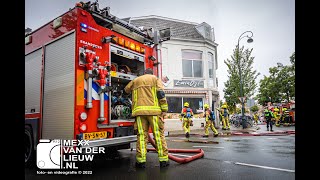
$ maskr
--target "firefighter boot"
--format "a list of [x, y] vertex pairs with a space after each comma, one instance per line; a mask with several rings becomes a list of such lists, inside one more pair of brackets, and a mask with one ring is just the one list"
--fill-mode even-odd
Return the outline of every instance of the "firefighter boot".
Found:
[[213, 135], [215, 136], [213, 137], [216, 137], [220, 134], [217, 133]]
[[160, 161], [160, 168], [162, 168], [166, 167], [170, 165], [169, 161]]
[[189, 138], [190, 136], [188, 131], [185, 136], [187, 137], [185, 138]]
[[209, 137], [209, 135], [204, 135], [201, 137]]

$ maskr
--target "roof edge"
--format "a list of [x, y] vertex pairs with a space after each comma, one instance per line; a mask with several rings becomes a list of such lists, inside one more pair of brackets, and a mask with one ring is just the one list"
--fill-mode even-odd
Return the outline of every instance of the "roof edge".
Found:
[[130, 21], [133, 20], [138, 20], [145, 19], [156, 18], [164, 20], [168, 20], [177, 22], [189, 24], [196, 25], [196, 26], [200, 24], [198, 23], [187, 21], [176, 19], [166, 17], [154, 15], [150, 15], [148, 16], [132, 17], [130, 17]]

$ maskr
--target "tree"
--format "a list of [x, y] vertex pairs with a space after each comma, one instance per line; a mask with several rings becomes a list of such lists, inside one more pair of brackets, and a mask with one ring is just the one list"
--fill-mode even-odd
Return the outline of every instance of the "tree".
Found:
[[273, 68], [269, 68], [270, 77], [264, 76], [264, 78], [260, 80], [259, 85], [260, 83], [259, 89], [259, 93], [257, 96], [259, 104], [264, 104], [267, 102], [280, 102], [281, 98], [281, 96], [279, 93], [281, 90], [281, 84], [279, 81], [278, 75], [280, 70], [276, 67], [271, 67]]
[[264, 76], [264, 78], [260, 80], [260, 83], [259, 92], [257, 96], [258, 101], [260, 104], [264, 104], [267, 102], [274, 102], [279, 103], [285, 100], [285, 101], [289, 102], [291, 100], [295, 97], [295, 53], [293, 53], [290, 57], [290, 59], [291, 65], [284, 66], [280, 64], [275, 67], [273, 67], [269, 68], [269, 70], [270, 76]]
[[259, 109], [260, 108], [256, 105], [253, 106], [249, 109], [254, 113], [258, 111]]
[[[238, 97], [240, 97], [240, 85], [239, 66], [241, 69], [241, 74], [243, 86], [243, 93], [247, 98], [247, 99], [251, 97], [254, 93], [257, 86], [256, 79], [260, 73], [258, 73], [255, 69], [254, 71], [252, 66], [254, 61], [254, 57], [251, 57], [251, 52], [252, 54], [253, 49], [248, 49], [244, 50], [244, 47], [240, 48], [239, 51], [239, 56], [238, 56], [238, 52], [237, 45], [235, 49], [234, 48], [233, 54], [230, 59], [225, 60], [224, 62], [227, 66], [228, 70], [227, 69], [229, 79], [223, 84], [225, 84], [225, 88], [223, 89], [225, 96], [224, 96], [226, 100], [230, 107], [232, 106], [234, 110], [237, 103], [241, 103]], [[237, 57], [241, 57], [238, 60]]]
[[282, 100], [286, 100], [288, 103], [294, 96], [295, 98], [295, 75], [294, 71], [292, 71], [293, 68], [289, 66], [284, 66], [279, 73], [278, 77], [279, 79], [280, 93], [282, 96]]
[[236, 108], [236, 112], [237, 114], [241, 114], [241, 108]]

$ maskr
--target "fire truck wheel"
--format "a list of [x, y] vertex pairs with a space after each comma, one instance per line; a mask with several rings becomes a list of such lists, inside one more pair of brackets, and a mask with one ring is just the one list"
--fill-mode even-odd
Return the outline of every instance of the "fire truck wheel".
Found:
[[25, 165], [29, 166], [31, 161], [32, 161], [34, 151], [33, 153], [33, 145], [32, 134], [32, 130], [29, 126], [25, 126], [25, 138], [24, 136], [25, 144]]

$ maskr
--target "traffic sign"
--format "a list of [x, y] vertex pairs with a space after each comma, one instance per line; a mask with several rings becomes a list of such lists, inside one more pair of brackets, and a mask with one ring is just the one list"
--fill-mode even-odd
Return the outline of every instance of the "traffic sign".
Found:
[[246, 98], [247, 97], [238, 97], [241, 103], [245, 102]]

